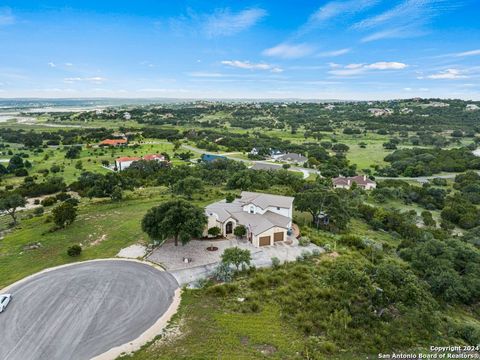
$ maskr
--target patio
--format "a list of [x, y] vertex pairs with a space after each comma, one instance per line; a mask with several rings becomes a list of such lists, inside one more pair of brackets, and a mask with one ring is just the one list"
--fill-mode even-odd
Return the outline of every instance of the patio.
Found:
[[[150, 261], [158, 264], [162, 266], [176, 278], [180, 285], [189, 284], [199, 279], [204, 278], [211, 274], [220, 261], [222, 253], [225, 249], [237, 246], [241, 248], [250, 250], [252, 258], [252, 265], [259, 267], [269, 267], [272, 263], [271, 259], [275, 257], [279, 259], [281, 263], [288, 261], [295, 261], [298, 256], [305, 252], [312, 253], [315, 249], [323, 253], [323, 249], [313, 244], [306, 246], [300, 246], [297, 239], [291, 235], [286, 242], [279, 242], [274, 245], [257, 248], [245, 239], [241, 240], [234, 238], [230, 239], [208, 240], [192, 240], [184, 246], [180, 245], [175, 247], [173, 241], [168, 241], [156, 249], [146, 258]], [[216, 251], [210, 251], [206, 249], [211, 246], [218, 248]], [[187, 262], [183, 261], [186, 258], [190, 260]]]

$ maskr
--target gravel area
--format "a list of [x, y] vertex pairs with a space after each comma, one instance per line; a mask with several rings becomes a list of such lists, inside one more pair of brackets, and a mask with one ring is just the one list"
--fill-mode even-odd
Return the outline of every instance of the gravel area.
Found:
[[131, 245], [131, 246], [121, 249], [119, 253], [117, 255], [118, 257], [127, 258], [137, 259], [138, 258], [142, 258], [146, 255], [147, 251], [146, 247], [141, 245]]

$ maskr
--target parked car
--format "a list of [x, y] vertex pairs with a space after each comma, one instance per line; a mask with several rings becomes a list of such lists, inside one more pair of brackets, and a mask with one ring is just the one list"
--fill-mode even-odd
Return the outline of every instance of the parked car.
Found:
[[11, 300], [12, 299], [12, 295], [10, 294], [4, 294], [0, 295], [0, 313], [4, 311]]

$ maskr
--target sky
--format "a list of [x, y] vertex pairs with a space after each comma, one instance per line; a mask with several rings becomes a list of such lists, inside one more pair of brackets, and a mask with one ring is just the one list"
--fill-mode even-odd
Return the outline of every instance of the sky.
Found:
[[1, 0], [0, 5], [0, 98], [38, 97], [45, 98], [83, 98], [106, 97], [133, 98], [280, 98], [366, 100], [424, 97], [456, 98], [480, 100], [480, 0], [423, 0], [253, 1], [99, 1]]

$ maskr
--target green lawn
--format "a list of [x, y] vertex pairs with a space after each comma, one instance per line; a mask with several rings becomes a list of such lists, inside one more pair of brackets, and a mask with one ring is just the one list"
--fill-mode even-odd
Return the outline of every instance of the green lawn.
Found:
[[348, 160], [353, 164], [357, 164], [357, 169], [361, 170], [370, 168], [376, 165], [382, 166], [386, 165], [384, 158], [392, 151], [385, 150], [380, 142], [372, 142], [370, 143], [366, 142], [367, 144], [366, 148], [361, 148], [358, 144], [347, 144], [350, 148], [346, 155]]
[[[32, 168], [28, 170], [30, 175], [36, 174], [43, 177], [37, 171], [46, 169], [50, 170], [53, 165], [58, 165], [62, 169], [58, 175], [64, 178], [67, 184], [74, 182], [83, 171], [88, 171], [100, 173], [106, 173], [111, 171], [102, 167], [102, 161], [107, 160], [112, 165], [117, 157], [134, 156], [140, 157], [149, 154], [163, 153], [164, 152], [169, 154], [172, 160], [173, 164], [182, 164], [186, 162], [173, 157], [174, 152], [172, 144], [165, 142], [158, 142], [157, 144], [142, 144], [137, 147], [107, 148], [88, 148], [84, 146], [78, 159], [65, 159], [65, 152], [60, 148], [47, 148], [41, 153], [36, 154], [31, 151], [22, 150], [22, 152], [29, 154], [28, 161], [32, 163]], [[11, 176], [6, 177], [3, 183], [5, 185], [11, 184], [17, 185], [23, 181], [22, 178]], [[79, 160], [81, 163], [81, 169], [76, 167]], [[51, 173], [47, 176], [55, 176], [55, 174]], [[2, 157], [8, 158], [11, 156], [3, 156]]]
[[[145, 190], [139, 190], [126, 195], [127, 199], [117, 203], [106, 200], [96, 199], [92, 201], [82, 200], [77, 218], [73, 224], [62, 230], [50, 232], [53, 223], [46, 223], [47, 214], [29, 219], [23, 219], [15, 230], [5, 235], [4, 239], [0, 240], [0, 288], [43, 269], [71, 262], [102, 258], [114, 257], [123, 248], [136, 243], [146, 243], [148, 239], [146, 234], [142, 232], [140, 224], [142, 218], [148, 209], [172, 197], [166, 188], [149, 188]], [[217, 190], [205, 191], [201, 198], [197, 196], [194, 201], [198, 205], [202, 206], [223, 196]], [[73, 258], [67, 256], [66, 251], [68, 247], [75, 244], [83, 244], [84, 250], [79, 258]], [[43, 247], [33, 250], [24, 250], [25, 245], [40, 242]]]

